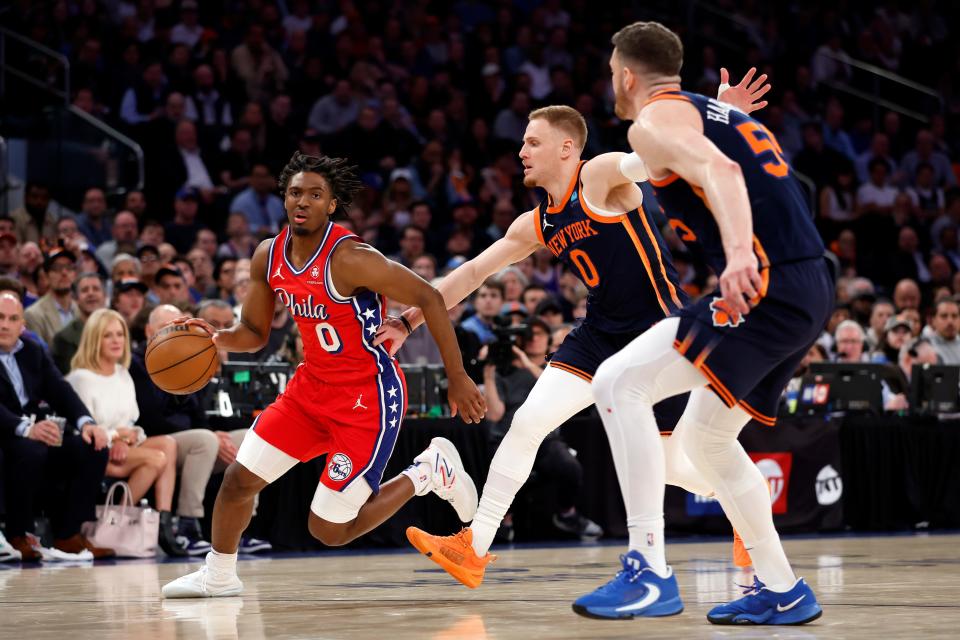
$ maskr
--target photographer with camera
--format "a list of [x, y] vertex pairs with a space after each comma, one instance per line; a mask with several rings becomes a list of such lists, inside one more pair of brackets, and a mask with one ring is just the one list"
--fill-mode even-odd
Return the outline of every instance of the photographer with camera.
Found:
[[[509, 319], [499, 315], [494, 321], [491, 330], [496, 339], [481, 349], [480, 357], [483, 364], [484, 394], [488, 409], [487, 418], [492, 425], [489, 440], [491, 455], [496, 451], [507, 432], [516, 412], [526, 399], [546, 365], [546, 358], [550, 345], [550, 330], [546, 323], [532, 315], [522, 324], [509, 326]], [[575, 505], [582, 483], [582, 467], [556, 429], [548, 436], [538, 450], [533, 467], [534, 472], [556, 489], [557, 509], [552, 518], [554, 526], [566, 533], [585, 539], [595, 539], [603, 534], [602, 528], [577, 512]], [[507, 513], [496, 536], [498, 540], [508, 542], [513, 540], [513, 526], [512, 513]]]

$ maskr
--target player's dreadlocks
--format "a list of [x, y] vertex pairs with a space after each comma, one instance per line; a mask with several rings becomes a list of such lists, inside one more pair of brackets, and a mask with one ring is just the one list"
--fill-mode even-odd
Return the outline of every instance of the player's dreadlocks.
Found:
[[296, 151], [282, 171], [279, 178], [279, 185], [281, 196], [285, 196], [290, 179], [296, 174], [302, 172], [316, 173], [325, 177], [331, 188], [337, 203], [337, 209], [334, 214], [345, 212], [351, 203], [354, 196], [363, 186], [357, 177], [356, 167], [349, 164], [346, 158], [335, 158], [327, 156], [312, 156]]

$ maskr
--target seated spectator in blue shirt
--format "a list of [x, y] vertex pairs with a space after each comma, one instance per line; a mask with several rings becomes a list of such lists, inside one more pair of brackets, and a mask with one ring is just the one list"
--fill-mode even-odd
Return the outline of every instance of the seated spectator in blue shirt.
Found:
[[504, 288], [502, 284], [491, 277], [483, 282], [472, 299], [476, 314], [461, 323], [462, 328], [475, 334], [483, 345], [494, 341], [495, 336], [492, 330], [493, 320], [499, 313], [504, 300]]
[[281, 198], [274, 193], [277, 187], [269, 168], [264, 164], [255, 164], [250, 175], [250, 186], [239, 193], [232, 201], [229, 208], [230, 213], [241, 213], [246, 217], [251, 231], [258, 236], [266, 236], [276, 234], [278, 230], [278, 224], [286, 218], [286, 213]]
[[80, 231], [94, 248], [111, 239], [111, 223], [108, 217], [106, 197], [102, 189], [95, 187], [87, 189], [84, 195], [80, 213], [77, 217], [77, 223]]

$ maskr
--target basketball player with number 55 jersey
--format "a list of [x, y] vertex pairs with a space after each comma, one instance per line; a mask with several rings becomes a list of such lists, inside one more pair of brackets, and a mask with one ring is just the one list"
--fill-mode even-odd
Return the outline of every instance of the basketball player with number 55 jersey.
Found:
[[585, 615], [644, 609], [657, 616], [678, 613], [683, 607], [675, 575], [666, 564], [663, 528], [664, 471], [662, 445], [653, 411], [655, 402], [689, 392], [689, 400], [677, 428], [681, 450], [710, 487], [749, 551], [757, 576], [743, 598], [712, 608], [707, 617], [712, 624], [798, 625], [817, 619], [823, 612], [811, 587], [793, 572], [773, 523], [769, 490], [763, 475], [738, 442], [738, 434], [751, 419], [772, 426], [781, 392], [832, 314], [835, 284], [810, 209], [774, 134], [749, 115], [706, 96], [680, 90], [683, 45], [676, 34], [657, 22], [636, 22], [615, 33], [610, 61], [617, 116], [633, 122], [629, 132], [630, 145], [641, 157], [665, 213], [682, 232], [683, 240], [701, 245], [708, 264], [719, 277], [720, 293], [708, 295], [643, 333], [599, 368], [592, 382], [598, 409], [612, 440], [629, 433], [637, 437], [628, 454], [645, 472], [630, 479], [629, 492], [638, 491], [638, 514], [652, 543], [628, 561], [611, 581], [574, 602], [574, 610]]
[[[519, 156], [524, 165], [524, 185], [543, 188], [548, 195], [536, 209], [519, 215], [503, 238], [444, 278], [439, 287], [448, 306], [456, 305], [489, 276], [545, 246], [583, 281], [588, 290], [585, 322], [568, 335], [517, 412], [492, 461], [476, 516], [471, 526], [455, 536], [434, 536], [411, 526], [407, 533], [412, 544], [468, 587], [478, 586], [492, 557], [488, 552], [496, 531], [515, 496], [530, 474], [539, 445], [551, 431], [594, 402], [590, 382], [599, 365], [652, 325], [679, 311], [686, 301], [664, 240], [642, 203], [642, 192], [636, 183], [647, 178], [636, 171], [631, 154], [606, 153], [586, 161], [579, 159], [588, 134], [581, 114], [567, 106], [549, 106], [531, 112]], [[675, 438], [666, 438], [668, 481], [705, 496], [712, 492], [669, 444]], [[749, 77], [722, 96], [747, 110], [764, 106], [753, 102], [764, 93], [762, 76], [752, 88]], [[618, 477], [625, 478], [639, 470], [630, 467], [628, 439], [610, 443]], [[684, 398], [674, 398], [658, 407], [658, 417], [663, 428], [670, 429], [683, 408]], [[396, 350], [408, 332], [398, 321], [386, 322], [379, 339], [391, 339]], [[632, 514], [633, 495], [624, 487], [631, 548], [640, 544]], [[423, 321], [420, 310], [405, 310], [404, 317], [412, 327]]]
[[432, 492], [451, 503], [462, 521], [471, 521], [477, 506], [477, 491], [451, 442], [436, 437], [401, 475], [381, 485], [382, 476], [400, 429], [407, 402], [403, 373], [384, 345], [374, 345], [374, 336], [386, 312], [385, 296], [423, 309], [427, 324], [440, 349], [449, 382], [448, 399], [452, 413], [469, 423], [478, 423], [486, 413], [484, 399], [464, 370], [457, 342], [440, 294], [419, 276], [360, 241], [358, 237], [330, 220], [331, 215], [347, 206], [360, 184], [344, 159], [295, 154], [281, 175], [280, 184], [289, 223], [275, 238], [260, 243], [251, 264], [252, 284], [238, 325], [218, 332], [201, 320], [187, 320], [208, 330], [220, 350], [251, 353], [264, 347], [269, 335], [276, 296], [296, 321], [304, 343], [304, 359], [284, 392], [256, 418], [226, 475], [216, 501], [212, 526], [212, 549], [202, 569], [163, 586], [164, 598], [238, 595], [243, 587], [236, 573], [236, 556], [241, 534], [250, 522], [255, 494], [299, 462], [327, 454], [327, 462], [311, 505], [308, 522], [310, 532], [326, 545], [343, 545], [366, 533], [390, 517], [412, 497]]

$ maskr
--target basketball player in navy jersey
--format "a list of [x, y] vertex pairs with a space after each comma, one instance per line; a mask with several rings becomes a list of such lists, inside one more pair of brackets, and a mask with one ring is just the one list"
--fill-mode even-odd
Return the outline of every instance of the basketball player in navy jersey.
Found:
[[[594, 402], [589, 382], [600, 363], [653, 324], [678, 311], [686, 301], [663, 238], [642, 207], [642, 192], [635, 182], [646, 178], [625, 153], [607, 153], [584, 162], [579, 158], [588, 133], [582, 115], [568, 106], [550, 106], [531, 112], [520, 155], [524, 165], [525, 186], [545, 188], [547, 196], [538, 208], [519, 215], [503, 238], [444, 278], [439, 286], [448, 308], [458, 303], [489, 276], [545, 246], [572, 269], [589, 289], [585, 323], [568, 335], [522, 406], [517, 410], [509, 430], [493, 458], [473, 526], [449, 537], [433, 536], [414, 527], [407, 530], [413, 545], [470, 588], [479, 586], [492, 556], [488, 551], [496, 531], [515, 496], [529, 475], [538, 449], [545, 437], [569, 418]], [[667, 444], [670, 482], [706, 496], [713, 490], [702, 482], [676, 447]], [[763, 75], [751, 84], [752, 74], [722, 97], [750, 110], [761, 106], [754, 101], [766, 92]], [[626, 457], [633, 435], [617, 433], [610, 443], [618, 476], [623, 480], [638, 471]], [[639, 547], [638, 524], [633, 515], [633, 497], [627, 481], [622, 481], [632, 548]], [[378, 339], [391, 339], [396, 350], [408, 333], [402, 324], [385, 322]], [[673, 423], [683, 407], [682, 399], [662, 408], [664, 425]], [[404, 311], [404, 319], [412, 328], [423, 320], [418, 309]]]
[[283, 393], [256, 418], [226, 474], [213, 512], [212, 549], [200, 570], [166, 584], [161, 593], [167, 598], [238, 596], [244, 588], [235, 571], [240, 534], [249, 524], [256, 494], [299, 462], [329, 454], [308, 514], [308, 531], [327, 546], [343, 545], [378, 526], [414, 496], [433, 492], [453, 505], [462, 521], [469, 522], [477, 507], [477, 493], [452, 442], [436, 437], [402, 474], [381, 484], [406, 408], [406, 387], [401, 369], [384, 346], [373, 345], [374, 335], [386, 312], [385, 295], [407, 304], [424, 305], [428, 326], [439, 347], [450, 382], [448, 398], [452, 414], [459, 412], [465, 422], [480, 422], [486, 410], [483, 397], [464, 371], [456, 339], [439, 293], [412, 271], [388, 259], [330, 218], [347, 204], [360, 185], [353, 170], [343, 159], [294, 154], [279, 180], [289, 224], [274, 238], [261, 242], [252, 259], [252, 281], [239, 324], [219, 331], [201, 319], [186, 321], [210, 332], [217, 347], [230, 352], [255, 352], [267, 343], [277, 296], [297, 323], [304, 343], [304, 357]]
[[802, 624], [817, 618], [823, 613], [811, 588], [793, 573], [773, 524], [769, 492], [763, 476], [736, 439], [751, 418], [772, 426], [780, 393], [829, 318], [834, 298], [834, 282], [802, 191], [772, 132], [743, 112], [705, 96], [681, 91], [679, 75], [683, 54], [679, 37], [658, 22], [637, 22], [613, 35], [614, 51], [610, 61], [618, 116], [634, 122], [629, 131], [630, 146], [641, 156], [659, 201], [684, 241], [699, 243], [711, 268], [720, 276], [720, 295], [710, 295], [654, 326], [600, 366], [592, 382], [597, 405], [608, 433], [635, 433], [629, 457], [644, 473], [630, 491], [639, 493], [637, 517], [646, 523], [647, 546], [630, 560], [612, 581], [573, 604], [583, 614], [640, 608], [674, 614], [682, 607], [675, 577], [666, 566], [662, 518], [665, 476], [662, 447], [652, 406], [663, 399], [690, 391], [689, 401], [676, 430], [682, 451], [714, 491], [725, 512], [749, 550], [757, 576], [743, 598], [711, 609], [707, 619], [714, 624]]

